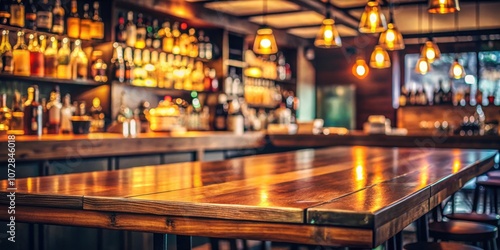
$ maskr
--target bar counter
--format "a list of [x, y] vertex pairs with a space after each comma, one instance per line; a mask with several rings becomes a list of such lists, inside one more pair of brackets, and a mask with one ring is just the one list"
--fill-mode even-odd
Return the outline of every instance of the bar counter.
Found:
[[[15, 184], [6, 180], [0, 182], [0, 209], [8, 211], [10, 188], [15, 188], [16, 222], [38, 223], [155, 233], [155, 249], [164, 249], [165, 234], [181, 235], [184, 243], [180, 249], [191, 249], [189, 236], [198, 236], [278, 241], [302, 244], [372, 248], [381, 244], [439, 204], [444, 199], [458, 190], [470, 179], [485, 172], [493, 166], [497, 150], [438, 149], [427, 153], [417, 148], [338, 147], [245, 157], [223, 161], [183, 163], [99, 172], [49, 176], [16, 180]], [[0, 220], [9, 220], [8, 213], [0, 213]], [[28, 235], [20, 234], [18, 240], [28, 240]]]
[[[23, 161], [43, 160], [62, 159], [74, 157], [94, 157], [111, 156], [134, 155], [176, 152], [185, 152], [189, 151], [196, 152], [211, 150], [238, 149], [257, 148], [264, 146], [264, 133], [252, 132], [239, 135], [229, 132], [185, 132], [183, 133], [145, 133], [133, 138], [111, 133], [96, 133], [85, 135], [43, 135], [42, 137], [34, 136], [16, 136], [16, 160]], [[7, 148], [7, 137], [3, 135], [0, 139], [0, 147]], [[1, 155], [0, 160], [7, 161], [7, 155]]]
[[295, 149], [302, 148], [312, 148], [336, 146], [369, 146], [392, 147], [401, 147], [436, 148], [451, 148], [474, 149], [500, 149], [500, 136], [496, 135], [474, 136], [443, 135], [423, 134], [393, 135], [371, 134], [367, 134], [361, 131], [350, 131], [345, 135], [339, 135], [335, 134], [325, 135], [299, 134], [295, 135], [281, 134], [276, 134], [268, 135], [270, 142], [274, 147]]

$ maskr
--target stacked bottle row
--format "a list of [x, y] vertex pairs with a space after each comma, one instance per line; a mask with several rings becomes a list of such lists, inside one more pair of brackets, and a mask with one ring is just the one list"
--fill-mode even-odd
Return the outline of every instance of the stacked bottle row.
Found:
[[451, 105], [455, 106], [478, 105], [482, 105], [486, 106], [491, 105], [498, 105], [495, 102], [495, 91], [491, 91], [486, 97], [478, 87], [475, 91], [475, 94], [473, 95], [469, 86], [455, 89], [450, 86], [446, 92], [443, 87], [442, 81], [439, 81], [438, 86], [431, 92], [433, 93], [429, 95], [424, 87], [415, 88], [410, 91], [408, 91], [404, 85], [401, 90], [401, 94], [399, 98], [399, 106], [416, 106], [439, 105]]
[[0, 45], [0, 72], [3, 74], [11, 74], [21, 76], [49, 77], [63, 79], [86, 79], [88, 74], [88, 60], [86, 55], [82, 49], [80, 40], [75, 40], [73, 51], [70, 47], [70, 42], [68, 38], [63, 38], [61, 47], [58, 46], [58, 42], [55, 37], [38, 36], [36, 33], [28, 34], [29, 41], [27, 46], [25, 42], [25, 34], [21, 31], [17, 32], [17, 43], [12, 47], [9, 41], [9, 30], [2, 30], [2, 41]]
[[209, 37], [205, 35], [203, 31], [197, 31], [193, 28], [188, 28], [187, 24], [176, 22], [172, 23], [168, 21], [163, 22], [162, 26], [160, 27], [158, 19], [153, 19], [149, 17], [145, 17], [140, 13], [136, 15], [130, 10], [127, 14], [127, 21], [126, 24], [123, 13], [119, 13], [118, 23], [115, 29], [115, 41], [124, 44], [129, 47], [138, 49], [151, 48], [163, 51], [164, 52], [194, 58], [208, 59], [209, 60], [213, 58], [213, 47]]
[[133, 49], [130, 47], [123, 48], [119, 43], [114, 43], [114, 54], [111, 63], [113, 80], [120, 82], [125, 82], [135, 86], [154, 87], [173, 89], [205, 91], [211, 91], [215, 92], [219, 90], [219, 84], [216, 75], [216, 71], [205, 66], [203, 62], [184, 56], [164, 53], [155, 50], [151, 51], [147, 49]]
[[281, 90], [280, 86], [276, 86], [274, 81], [270, 80], [255, 78], [245, 77], [244, 95], [246, 103], [253, 105], [257, 105], [272, 106], [276, 107], [282, 100]]
[[95, 98], [89, 113], [86, 112], [86, 105], [84, 101], [80, 103], [76, 102], [71, 103], [71, 98], [69, 94], [65, 95], [62, 104], [59, 89], [57, 85], [50, 94], [50, 98], [48, 103], [44, 97], [40, 102], [40, 96], [38, 86], [35, 85], [28, 88], [28, 94], [25, 100], [21, 100], [21, 95], [17, 90], [14, 95], [11, 109], [6, 106], [6, 94], [2, 94], [2, 106], [0, 109], [0, 133], [34, 135], [68, 133], [73, 133], [73, 127], [72, 125], [74, 120], [86, 120], [90, 121], [90, 132], [104, 132], [104, 114], [100, 105], [100, 100]]
[[70, 13], [66, 13], [65, 9], [60, 0], [55, 0], [55, 4], [51, 4], [48, 0], [43, 0], [35, 5], [33, 0], [26, 1], [18, 0], [14, 0], [9, 3], [6, 1], [0, 1], [0, 24], [52, 33], [62, 35], [66, 34], [71, 38], [87, 40], [94, 39], [104, 39], [104, 24], [99, 13], [99, 2], [93, 2], [93, 15], [91, 15], [89, 4], [83, 4], [83, 13], [81, 19], [78, 11], [78, 4], [76, 0], [71, 1]]

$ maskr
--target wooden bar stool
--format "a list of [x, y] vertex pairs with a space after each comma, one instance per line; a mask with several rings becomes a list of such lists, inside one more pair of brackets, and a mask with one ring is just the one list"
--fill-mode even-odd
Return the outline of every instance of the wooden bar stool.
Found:
[[450, 242], [416, 242], [418, 243], [413, 243], [405, 245], [404, 248], [406, 250], [458, 250], [481, 250], [481, 248], [476, 247], [468, 245], [461, 244]]
[[435, 222], [429, 223], [429, 234], [434, 240], [467, 242], [477, 243], [481, 243], [486, 250], [497, 250], [496, 238], [497, 236], [497, 230], [498, 230], [496, 226], [489, 225], [482, 223], [462, 221], [450, 221], [446, 222]]
[[479, 207], [479, 199], [482, 186], [484, 188], [483, 199], [483, 213], [486, 213], [487, 203], [487, 194], [490, 193], [490, 213], [498, 213], [498, 189], [500, 189], [500, 178], [488, 178], [484, 179], [478, 179], [476, 182], [476, 187], [474, 195], [473, 204], [473, 211], [477, 211]]

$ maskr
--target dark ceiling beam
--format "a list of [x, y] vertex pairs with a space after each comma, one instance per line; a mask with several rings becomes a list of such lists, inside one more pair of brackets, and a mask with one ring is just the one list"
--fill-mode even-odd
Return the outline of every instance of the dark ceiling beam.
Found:
[[[271, 12], [267, 12], [266, 15], [268, 16], [273, 15], [290, 14], [298, 13], [303, 12], [308, 10], [302, 9], [299, 10], [283, 11]], [[242, 15], [236, 16], [236, 17], [244, 19], [247, 19], [252, 17], [263, 16], [263, 13], [256, 13], [254, 14]]]
[[[205, 8], [201, 5], [183, 1], [161, 1], [154, 3], [158, 0], [147, 0], [139, 2], [135, 0], [118, 0], [118, 6], [128, 9], [141, 8], [146, 12], [173, 16], [187, 22], [191, 25], [198, 26], [205, 28], [222, 28], [228, 31], [245, 35], [254, 35], [259, 28], [259, 25], [258, 25], [246, 20], [220, 12]], [[275, 30], [274, 34], [279, 45], [285, 45], [289, 47], [309, 46], [310, 42], [306, 39], [289, 34], [282, 30]]]
[[[301, 7], [314, 11], [323, 15], [325, 14], [325, 4], [323, 1], [319, 0], [287, 0], [300, 6]], [[333, 8], [333, 15], [336, 19], [337, 20], [341, 20], [345, 23], [343, 24], [348, 27], [357, 31], [357, 28], [359, 20], [350, 15], [346, 15], [346, 12], [344, 12], [337, 8]]]
[[320, 28], [321, 24], [311, 24], [309, 25], [300, 25], [290, 26], [283, 28], [280, 29], [284, 30], [288, 30], [300, 28], [308, 28], [317, 27], [319, 31], [319, 26]]
[[[418, 0], [410, 2], [402, 2], [395, 0], [391, 0], [387, 1], [383, 1], [382, 6], [388, 7], [390, 2], [393, 2], [394, 6], [394, 7], [403, 6], [411, 6], [428, 5], [428, 0]], [[460, 3], [477, 3], [475, 2], [485, 3], [489, 2], [491, 3], [499, 0], [460, 0]], [[356, 6], [341, 8], [341, 9], [345, 11], [357, 10], [361, 10], [365, 8], [366, 5], [358, 5], [360, 6]]]
[[485, 36], [494, 35], [498, 35], [500, 34], [500, 30], [498, 29], [483, 29], [481, 30], [474, 30], [452, 31], [438, 32], [434, 32], [431, 34], [427, 33], [417, 34], [403, 34], [403, 38], [407, 39], [416, 38], [428, 38], [429, 36], [436, 37], [447, 37], [468, 36], [482, 36], [487, 35]]

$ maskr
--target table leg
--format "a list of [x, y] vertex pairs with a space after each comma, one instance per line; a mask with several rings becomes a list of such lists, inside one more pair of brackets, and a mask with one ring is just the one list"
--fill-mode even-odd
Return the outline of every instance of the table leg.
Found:
[[154, 234], [153, 235], [153, 249], [156, 250], [166, 250], [167, 248], [167, 236], [166, 234], [156, 233]]
[[177, 238], [176, 243], [177, 241], [177, 250], [191, 250], [192, 248], [192, 237], [190, 236], [184, 236], [178, 235]]
[[398, 250], [402, 250], [403, 248], [403, 232], [401, 231], [394, 236], [395, 240], [395, 249]]
[[417, 229], [417, 241], [420, 242], [426, 242], [429, 240], [428, 229], [428, 225], [427, 214], [425, 214], [417, 220], [417, 225], [416, 223]]

